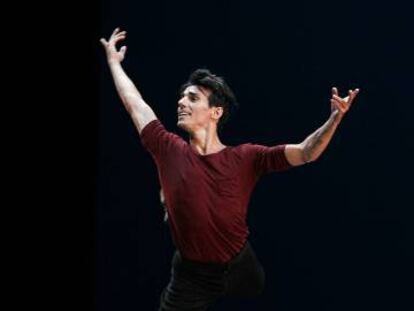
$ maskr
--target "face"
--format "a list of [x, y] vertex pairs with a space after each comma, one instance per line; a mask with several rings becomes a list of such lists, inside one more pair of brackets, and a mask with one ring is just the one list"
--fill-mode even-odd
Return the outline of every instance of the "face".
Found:
[[205, 128], [212, 122], [216, 124], [221, 115], [222, 107], [209, 107], [208, 98], [210, 94], [210, 91], [204, 88], [192, 85], [187, 87], [182, 94], [180, 99], [178, 102], [178, 110], [177, 108], [178, 119], [177, 126], [191, 133], [201, 128]]

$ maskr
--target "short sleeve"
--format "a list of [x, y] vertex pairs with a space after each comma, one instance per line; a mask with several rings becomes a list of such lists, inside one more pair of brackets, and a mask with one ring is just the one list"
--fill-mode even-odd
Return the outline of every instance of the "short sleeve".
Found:
[[162, 155], [167, 154], [173, 147], [181, 146], [185, 143], [183, 139], [177, 135], [166, 130], [162, 123], [157, 119], [152, 121], [145, 126], [141, 132], [141, 141], [144, 148], [156, 159], [160, 159]]
[[254, 167], [258, 175], [264, 174], [272, 172], [277, 172], [286, 170], [292, 167], [290, 163], [288, 162], [284, 152], [287, 145], [278, 145], [270, 147], [261, 145], [253, 144], [249, 144], [249, 152], [252, 159], [254, 163]]

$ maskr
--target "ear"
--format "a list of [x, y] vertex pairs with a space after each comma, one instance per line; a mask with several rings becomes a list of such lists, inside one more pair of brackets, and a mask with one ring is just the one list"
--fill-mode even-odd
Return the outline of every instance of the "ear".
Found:
[[216, 120], [219, 120], [221, 116], [222, 116], [224, 111], [223, 112], [223, 107], [211, 107], [213, 108], [212, 111], [212, 118]]

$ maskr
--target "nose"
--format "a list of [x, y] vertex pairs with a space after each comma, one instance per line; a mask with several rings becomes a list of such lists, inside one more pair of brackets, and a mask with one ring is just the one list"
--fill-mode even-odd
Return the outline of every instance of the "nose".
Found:
[[183, 108], [185, 104], [184, 99], [184, 97], [182, 97], [178, 102], [178, 106], [179, 108]]

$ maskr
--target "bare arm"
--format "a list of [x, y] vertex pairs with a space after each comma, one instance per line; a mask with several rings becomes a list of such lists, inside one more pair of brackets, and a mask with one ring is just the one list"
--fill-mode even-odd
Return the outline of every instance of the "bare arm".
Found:
[[347, 97], [343, 98], [339, 97], [337, 89], [333, 87], [332, 91], [331, 106], [331, 113], [329, 118], [323, 125], [310, 135], [302, 142], [299, 144], [288, 144], [285, 149], [285, 154], [289, 163], [294, 166], [300, 165], [314, 161], [321, 155], [328, 145], [344, 115], [348, 110], [354, 99], [360, 90], [356, 89], [353, 91], [349, 90]]
[[150, 106], [144, 101], [140, 93], [134, 84], [130, 79], [122, 68], [121, 63], [125, 56], [126, 46], [121, 47], [121, 48], [118, 52], [116, 48], [116, 43], [126, 38], [126, 31], [119, 32], [119, 28], [116, 28], [107, 42], [103, 37], [100, 41], [105, 49], [108, 63], [114, 82], [117, 91], [127, 111], [130, 115], [139, 133], [141, 133], [142, 129], [150, 122], [157, 118]]

